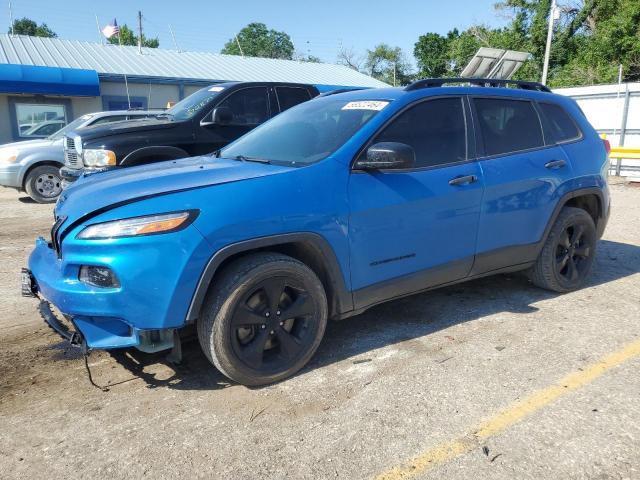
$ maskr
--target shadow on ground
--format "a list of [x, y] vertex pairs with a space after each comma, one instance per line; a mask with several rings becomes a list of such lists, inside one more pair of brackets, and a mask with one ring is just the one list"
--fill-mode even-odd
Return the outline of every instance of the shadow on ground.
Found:
[[[320, 348], [310, 363], [303, 369], [302, 373], [366, 353], [382, 347], [429, 335], [452, 326], [501, 312], [526, 313], [537, 311], [536, 303], [559, 295], [535, 287], [521, 274], [488, 277], [388, 302], [372, 308], [362, 314], [340, 322], [330, 322]], [[110, 354], [113, 358], [136, 377], [143, 380], [149, 388], [166, 387], [175, 389], [196, 390], [210, 390], [228, 387], [230, 382], [207, 361], [192, 333], [183, 343], [183, 361], [179, 366], [166, 361], [166, 354], [145, 354], [135, 349], [115, 351]], [[598, 255], [587, 286], [593, 286], [610, 282], [640, 272], [640, 246], [604, 240], [598, 244]], [[159, 379], [155, 374], [147, 372], [145, 367], [162, 362], [174, 372], [169, 378]]]

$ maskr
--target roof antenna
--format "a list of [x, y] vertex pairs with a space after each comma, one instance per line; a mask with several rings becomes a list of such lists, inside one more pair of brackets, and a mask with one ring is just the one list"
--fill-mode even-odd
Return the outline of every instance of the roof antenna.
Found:
[[235, 36], [236, 41], [242, 57], [245, 58], [244, 55], [243, 51], [240, 44], [237, 34]]

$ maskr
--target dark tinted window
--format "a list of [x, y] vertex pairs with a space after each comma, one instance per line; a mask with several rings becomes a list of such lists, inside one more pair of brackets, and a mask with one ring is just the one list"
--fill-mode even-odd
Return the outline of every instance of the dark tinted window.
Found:
[[562, 107], [556, 104], [540, 103], [539, 105], [548, 122], [555, 140], [559, 142], [571, 140], [580, 137], [580, 132], [575, 123]]
[[276, 87], [276, 91], [281, 112], [305, 101], [309, 100], [311, 98], [309, 92], [305, 89], [301, 88], [287, 87]]
[[466, 159], [466, 136], [463, 106], [460, 98], [444, 98], [423, 102], [407, 110], [394, 120], [375, 138], [374, 143], [381, 142], [399, 142], [412, 146], [416, 155], [416, 167], [426, 167], [440, 165], [462, 161]]
[[237, 125], [256, 125], [262, 123], [267, 120], [269, 116], [268, 109], [267, 87], [253, 87], [240, 90], [234, 93], [218, 105], [218, 107], [226, 107], [230, 108], [233, 114], [233, 120], [230, 124]]
[[491, 98], [474, 99], [475, 106], [478, 116], [481, 136], [484, 144], [485, 154], [489, 156], [524, 150], [543, 146], [544, 142], [541, 127], [538, 116], [532, 104], [527, 101]]

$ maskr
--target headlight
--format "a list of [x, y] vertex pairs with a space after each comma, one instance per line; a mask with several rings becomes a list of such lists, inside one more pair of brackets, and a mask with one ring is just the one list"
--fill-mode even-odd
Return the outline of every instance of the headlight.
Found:
[[78, 239], [107, 239], [147, 235], [174, 232], [185, 228], [194, 221], [199, 212], [197, 209], [187, 211], [136, 217], [90, 225], [82, 230], [77, 236]]
[[83, 153], [83, 159], [85, 166], [89, 167], [93, 167], [116, 166], [116, 157], [115, 153], [109, 150], [99, 149], [85, 149]]
[[9, 149], [8, 150], [4, 150], [0, 151], [0, 162], [7, 163], [15, 163], [17, 159], [18, 154], [18, 150]]

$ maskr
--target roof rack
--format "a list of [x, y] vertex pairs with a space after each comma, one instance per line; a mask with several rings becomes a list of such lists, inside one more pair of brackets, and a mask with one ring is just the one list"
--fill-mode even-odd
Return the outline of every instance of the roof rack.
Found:
[[552, 92], [547, 86], [537, 82], [487, 78], [468, 78], [458, 77], [456, 78], [433, 78], [418, 80], [405, 87], [405, 91], [411, 91], [425, 88], [440, 87], [446, 84], [455, 83], [466, 83], [483, 87], [502, 87], [513, 86], [520, 89], [547, 92]]

